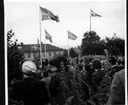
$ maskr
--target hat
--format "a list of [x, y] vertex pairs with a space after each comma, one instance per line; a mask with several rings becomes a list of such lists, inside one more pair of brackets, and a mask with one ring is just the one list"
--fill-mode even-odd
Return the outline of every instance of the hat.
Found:
[[35, 73], [37, 69], [35, 63], [31, 61], [25, 61], [22, 65], [22, 71], [25, 73]]

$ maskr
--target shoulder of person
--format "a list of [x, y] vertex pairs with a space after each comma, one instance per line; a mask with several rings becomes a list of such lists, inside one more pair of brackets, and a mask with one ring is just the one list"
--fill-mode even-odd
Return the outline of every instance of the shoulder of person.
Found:
[[16, 85], [24, 83], [24, 80], [17, 80], [13, 82], [13, 85]]
[[121, 70], [114, 75], [117, 76], [122, 79], [125, 77], [125, 69], [123, 69]]
[[120, 67], [118, 65], [114, 65], [110, 68], [114, 69], [118, 69]]

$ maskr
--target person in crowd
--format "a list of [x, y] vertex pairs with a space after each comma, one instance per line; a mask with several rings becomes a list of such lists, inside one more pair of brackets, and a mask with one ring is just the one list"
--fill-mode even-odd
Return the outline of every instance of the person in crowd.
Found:
[[13, 83], [12, 88], [12, 95], [11, 93], [12, 99], [13, 99], [17, 101], [23, 101], [23, 104], [26, 105], [44, 105], [48, 103], [49, 101], [49, 99], [46, 87], [45, 88], [45, 83], [36, 79], [35, 80], [36, 70], [37, 70], [36, 67], [35, 63], [31, 61], [25, 61], [22, 65], [22, 70], [24, 77], [22, 80], [19, 80]]
[[[52, 104], [55, 105], [64, 105], [70, 97], [73, 97], [71, 96], [75, 97], [76, 88], [78, 87], [79, 89], [77, 90], [82, 91], [81, 93], [83, 94], [85, 102], [86, 102], [87, 97], [89, 97], [88, 87], [84, 84], [82, 84], [82, 81], [80, 81], [78, 79], [78, 76], [80, 77], [81, 76], [82, 78], [80, 71], [79, 73], [78, 69], [76, 73], [71, 70], [70, 71], [70, 66], [66, 58], [64, 57], [63, 56], [60, 60], [59, 58], [60, 66], [55, 65], [58, 67], [60, 67], [61, 71], [56, 74], [53, 76], [52, 76], [50, 84], [50, 89], [49, 89], [53, 100]], [[79, 81], [78, 83], [79, 83], [79, 86], [76, 86], [76, 81]], [[76, 76], [74, 75], [78, 75], [77, 76]], [[80, 82], [81, 82], [81, 86], [80, 83]], [[82, 90], [83, 87], [83, 92]], [[62, 68], [63, 66], [63, 70]], [[75, 77], [76, 77], [77, 77], [76, 79]]]
[[37, 70], [36, 73], [36, 79], [38, 80], [42, 79], [41, 73], [42, 71], [41, 70]]
[[94, 89], [97, 93], [98, 89], [98, 85], [99, 87], [101, 80], [102, 82], [102, 78], [106, 75], [105, 74], [102, 70], [101, 72], [101, 64], [100, 60], [96, 59], [95, 58], [92, 62], [92, 66], [95, 71], [92, 75], [92, 81], [94, 88]]
[[54, 64], [54, 66], [58, 69], [59, 69], [57, 73], [53, 76], [52, 76], [49, 89], [52, 97], [52, 104], [54, 105], [58, 105], [56, 104], [61, 105], [65, 104], [65, 100], [63, 94], [62, 96], [62, 92], [63, 88], [61, 84], [62, 82], [63, 77], [68, 78], [66, 79], [70, 79], [73, 75], [74, 74], [67, 69], [69, 68], [66, 68], [67, 59], [63, 57], [59, 57], [58, 59], [57, 57], [54, 61], [55, 66]]
[[116, 72], [120, 71], [120, 70], [124, 68], [118, 66], [117, 63], [116, 59], [114, 58], [116, 57], [111, 57], [109, 58], [110, 70], [110, 76], [112, 81], [113, 79], [113, 78]]
[[85, 67], [84, 65], [86, 73], [85, 80], [88, 85], [92, 87], [93, 87], [92, 84], [92, 71], [91, 66], [87, 63], [85, 63]]
[[48, 70], [45, 70], [43, 73], [43, 79], [40, 80], [46, 83], [45, 84], [49, 97], [50, 101], [49, 99], [49, 104], [51, 101], [51, 95], [49, 91], [49, 86], [51, 79], [51, 77], [49, 75]]
[[119, 59], [118, 59], [117, 63], [118, 61], [118, 66], [120, 70], [124, 69], [125, 67], [125, 59], [122, 58], [121, 60], [121, 58]]
[[125, 105], [125, 69], [121, 70], [119, 72], [115, 73], [114, 80], [113, 78], [110, 91], [110, 95], [108, 100], [107, 105]]
[[[99, 59], [94, 59], [92, 62], [92, 67], [95, 71], [92, 75], [92, 88], [96, 95], [97, 92], [98, 94], [99, 89], [98, 91], [98, 87], [99, 87], [102, 80], [105, 75], [105, 72], [101, 71], [101, 67], [102, 67], [101, 63]], [[99, 100], [96, 96], [94, 99], [94, 100], [96, 104], [97, 105], [99, 105]]]

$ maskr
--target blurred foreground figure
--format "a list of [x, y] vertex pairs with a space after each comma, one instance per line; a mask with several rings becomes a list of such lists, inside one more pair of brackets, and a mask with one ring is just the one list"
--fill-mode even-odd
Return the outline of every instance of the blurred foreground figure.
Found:
[[36, 69], [37, 71], [36, 67], [35, 63], [34, 63], [31, 61], [25, 61], [22, 66], [23, 76], [24, 74], [24, 78], [25, 79], [14, 82], [13, 87], [12, 98], [17, 101], [23, 101], [23, 104], [26, 105], [44, 105], [48, 103], [49, 99], [47, 91], [45, 87], [45, 83], [43, 81], [39, 81], [34, 78], [36, 74]]
[[66, 59], [68, 58], [63, 57], [59, 57], [55, 59], [54, 58], [54, 63], [51, 63], [55, 65], [54, 66], [58, 69], [56, 74], [55, 74], [51, 77], [51, 81], [49, 86], [49, 90], [51, 94], [52, 100], [52, 105], [87, 105], [87, 100], [89, 97], [89, 90], [87, 86], [83, 77], [85, 76], [78, 68], [78, 70], [73, 67], [71, 67], [70, 62]]
[[113, 79], [111, 86], [110, 95], [109, 99], [107, 103], [107, 105], [125, 105], [125, 69], [122, 70], [116, 73]]
[[101, 65], [102, 67], [100, 60], [96, 59], [95, 58], [92, 62], [92, 66], [95, 71], [92, 75], [92, 81], [94, 88], [95, 92], [99, 91], [98, 90], [99, 85], [100, 87], [100, 83], [105, 75], [106, 74], [102, 71], [101, 70]]

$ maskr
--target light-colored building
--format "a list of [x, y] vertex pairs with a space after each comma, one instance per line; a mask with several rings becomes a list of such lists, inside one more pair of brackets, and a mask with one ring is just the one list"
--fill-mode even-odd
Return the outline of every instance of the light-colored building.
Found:
[[[36, 59], [40, 59], [40, 46], [37, 46], [37, 44], [24, 44], [20, 45], [19, 49], [23, 51], [24, 53], [25, 60], [26, 59], [32, 59], [32, 60]], [[58, 47], [48, 44], [46, 44], [46, 56], [45, 55], [45, 49], [44, 51], [45, 46], [43, 43], [42, 46], [42, 58], [45, 58], [50, 59], [54, 57], [55, 56], [59, 55], [63, 55], [64, 51], [64, 49]]]

